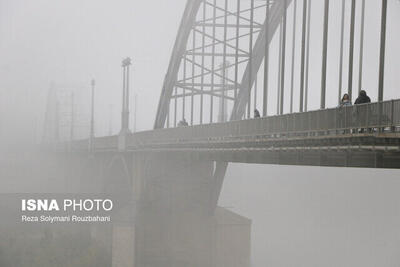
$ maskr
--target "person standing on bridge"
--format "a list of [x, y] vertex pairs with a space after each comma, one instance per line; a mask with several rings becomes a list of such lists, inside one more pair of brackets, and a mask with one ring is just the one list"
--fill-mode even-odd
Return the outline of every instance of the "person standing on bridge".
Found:
[[370, 98], [367, 94], [365, 90], [361, 90], [359, 93], [359, 95], [355, 102], [355, 105], [362, 104], [371, 103], [371, 99]]
[[[340, 128], [345, 128], [346, 121], [345, 116], [346, 118], [346, 110], [342, 109], [344, 107], [348, 107], [352, 106], [352, 103], [348, 94], [344, 94], [341, 101], [340, 101], [338, 113], [338, 117]], [[344, 129], [343, 134], [347, 132]]]
[[183, 127], [188, 126], [188, 124], [186, 120], [185, 119], [184, 117], [178, 124], [178, 127]]
[[[367, 117], [366, 114], [370, 114], [369, 116], [371, 116], [371, 113], [368, 109], [369, 109], [369, 106], [364, 106], [366, 105], [359, 107], [356, 110], [356, 115], [360, 125], [363, 126], [368, 125]], [[361, 90], [359, 93], [359, 95], [355, 102], [355, 105], [359, 105], [364, 104], [371, 103], [371, 99], [368, 96], [365, 90]], [[359, 129], [359, 133], [364, 133], [364, 128]]]
[[346, 94], [348, 93], [344, 94], [342, 99], [340, 103], [340, 107], [351, 106], [352, 104], [350, 100], [350, 98], [348, 94]]
[[256, 108], [254, 111], [254, 118], [260, 118], [260, 113]]

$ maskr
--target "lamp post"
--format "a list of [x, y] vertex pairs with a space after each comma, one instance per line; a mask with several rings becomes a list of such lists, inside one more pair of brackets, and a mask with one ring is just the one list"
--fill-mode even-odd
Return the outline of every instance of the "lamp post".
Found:
[[126, 148], [126, 136], [130, 133], [129, 126], [129, 81], [130, 83], [129, 76], [129, 72], [131, 64], [131, 59], [128, 57], [122, 61], [123, 77], [123, 82], [122, 103], [121, 124], [121, 130], [119, 136], [119, 150], [125, 150]]
[[123, 75], [123, 92], [121, 122], [121, 133], [128, 133], [129, 131], [129, 81], [129, 71], [131, 63], [131, 59], [128, 57], [122, 61]]

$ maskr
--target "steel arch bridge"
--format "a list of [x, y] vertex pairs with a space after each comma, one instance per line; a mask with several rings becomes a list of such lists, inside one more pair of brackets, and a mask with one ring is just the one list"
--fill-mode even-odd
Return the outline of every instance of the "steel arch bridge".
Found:
[[[388, 0], [376, 1], [382, 9], [375, 12], [380, 22], [379, 47], [377, 103], [326, 109], [328, 55], [330, 0], [321, 1], [323, 9], [321, 28], [322, 51], [320, 110], [308, 111], [308, 98], [309, 76], [319, 76], [310, 71], [310, 45], [311, 23], [313, 0], [188, 0], [183, 15], [162, 89], [153, 130], [136, 133], [129, 132], [129, 58], [123, 61], [124, 81], [122, 123], [120, 135], [94, 138], [93, 128], [89, 139], [64, 143], [60, 146], [79, 151], [89, 151], [93, 153], [113, 152], [169, 154], [185, 158], [208, 160], [216, 162], [212, 169], [212, 180], [211, 207], [215, 207], [221, 190], [228, 162], [265, 163], [299, 165], [361, 167], [400, 168], [399, 153], [400, 100], [383, 100], [386, 49], [386, 28]], [[339, 72], [337, 94], [339, 104], [346, 83], [350, 102], [354, 100], [353, 88], [356, 84], [354, 75], [358, 77], [358, 92], [362, 90], [364, 57], [365, 21], [366, 8], [373, 2], [341, 0], [340, 5], [340, 31]], [[271, 65], [274, 55], [278, 58], [277, 76], [273, 83]], [[355, 72], [355, 47], [359, 48], [358, 65], [358, 76]], [[260, 118], [253, 118], [252, 111], [262, 107]], [[344, 61], [348, 61], [347, 82], [344, 78]], [[279, 50], [276, 56], [271, 49], [273, 39]], [[299, 84], [295, 84], [295, 71], [299, 72]], [[348, 42], [344, 37], [346, 26], [349, 30]], [[349, 50], [347, 59], [344, 52], [346, 45]], [[262, 87], [258, 85], [259, 77], [263, 78]], [[295, 67], [295, 61], [300, 63], [297, 71]], [[276, 110], [271, 114], [271, 103]], [[356, 34], [360, 43], [356, 46]], [[360, 20], [356, 28], [356, 17]], [[187, 119], [189, 128], [183, 123]], [[48, 110], [47, 114], [57, 114]], [[48, 132], [46, 136], [56, 135]]]
[[[365, 0], [337, 1], [340, 5], [340, 41], [339, 62], [328, 62], [328, 48], [330, 28], [339, 26], [329, 26], [331, 1], [325, 0], [319, 3], [323, 8], [322, 20], [313, 23], [321, 22], [322, 60], [321, 76], [317, 73], [310, 73], [310, 41], [312, 9], [315, 4], [310, 0], [188, 0], [184, 12], [173, 49], [169, 65], [163, 83], [154, 125], [155, 132], [161, 129], [178, 127], [183, 120], [188, 120], [188, 126], [212, 126], [231, 121], [238, 121], [253, 118], [253, 110], [262, 108], [260, 118], [286, 115], [294, 117], [301, 113], [307, 112], [309, 104], [308, 95], [310, 77], [321, 78], [320, 95], [320, 114], [325, 113], [327, 98], [327, 67], [339, 68], [337, 83], [337, 99], [339, 104], [343, 93], [348, 93], [351, 102], [355, 100], [353, 89], [357, 84], [359, 92], [362, 88], [364, 75], [363, 70], [365, 49], [364, 45], [365, 35], [369, 32], [365, 25], [366, 8], [380, 6], [381, 10], [373, 10], [380, 22], [380, 34], [374, 33], [374, 39], [379, 39], [379, 59], [377, 63], [377, 79], [379, 83], [376, 101], [385, 106], [383, 97], [386, 49], [386, 32], [388, 0], [377, 0], [374, 6]], [[121, 132], [124, 137], [134, 138], [129, 129], [129, 72], [130, 58], [123, 61], [124, 82]], [[43, 138], [55, 135], [59, 130], [56, 126], [57, 105], [52, 102], [60, 102], [53, 93], [49, 94]], [[393, 114], [374, 114], [392, 118], [391, 130], [398, 126]], [[347, 119], [345, 128], [356, 127], [360, 123]], [[365, 128], [385, 126], [370, 122], [365, 124]], [[93, 144], [94, 134], [91, 128], [89, 142]], [[329, 129], [342, 129], [342, 125], [332, 125]], [[278, 60], [278, 67], [272, 65], [275, 55]], [[69, 124], [73, 133], [74, 121], [62, 123]], [[355, 57], [355, 48], [359, 48], [359, 57]], [[275, 50], [270, 50], [274, 40]], [[314, 132], [317, 127], [307, 127]], [[349, 36], [345, 36], [347, 26]], [[395, 114], [397, 104], [393, 104]], [[95, 138], [102, 141], [106, 138]], [[344, 61], [349, 61], [346, 67]], [[345, 83], [348, 89], [344, 91]], [[271, 112], [275, 107], [277, 112]], [[303, 127], [297, 131], [304, 131]], [[344, 53], [348, 49], [348, 55]], [[356, 67], [359, 73], [355, 73]], [[72, 135], [69, 141], [74, 139]]]
[[[399, 168], [399, 152], [400, 100], [383, 100], [386, 48], [386, 32], [388, 0], [376, 1], [382, 10], [374, 10], [380, 22], [379, 47], [377, 102], [326, 109], [329, 29], [330, 0], [321, 1], [323, 9], [321, 28], [322, 51], [320, 110], [308, 111], [308, 98], [309, 76], [318, 76], [310, 71], [310, 45], [311, 23], [313, 0], [188, 0], [183, 15], [162, 89], [153, 130], [132, 134], [129, 129], [129, 58], [123, 61], [124, 84], [121, 132], [116, 136], [94, 138], [93, 126], [88, 140], [72, 141], [58, 145], [73, 150], [95, 153], [111, 152], [150, 153], [170, 153], [188, 158], [209, 159], [216, 163], [212, 170], [213, 182], [212, 207], [216, 206], [221, 189], [228, 162], [269, 163], [300, 165]], [[342, 1], [340, 5], [340, 31], [339, 72], [337, 93], [339, 105], [346, 82], [349, 100], [354, 102], [353, 92], [356, 82], [354, 76], [358, 76], [358, 92], [362, 90], [364, 56], [365, 22], [366, 8], [373, 3], [362, 0]], [[274, 39], [279, 49], [276, 85], [272, 84], [271, 62], [274, 55], [270, 46]], [[45, 136], [59, 136], [57, 127], [45, 127]], [[252, 111], [262, 106], [260, 118], [253, 118]], [[348, 61], [347, 82], [344, 78], [344, 61]], [[355, 63], [355, 47], [359, 48], [358, 64]], [[299, 85], [295, 84], [295, 71], [299, 72]], [[276, 113], [271, 113], [271, 103], [275, 102]], [[346, 26], [349, 30], [348, 42], [344, 37]], [[260, 75], [263, 79], [262, 89], [258, 84]], [[346, 45], [349, 51], [347, 59], [344, 52]], [[58, 112], [47, 111], [48, 117]], [[58, 134], [47, 133], [48, 128]], [[298, 71], [295, 67], [295, 61], [299, 62]], [[354, 74], [357, 64], [359, 74]], [[71, 121], [71, 133], [75, 132]], [[360, 20], [356, 28], [356, 18]], [[356, 34], [359, 42], [356, 47]], [[181, 124], [187, 120], [188, 124]]]
[[[151, 229], [171, 230], [170, 225], [174, 222], [184, 229], [186, 217], [182, 214], [189, 211], [194, 213], [202, 224], [215, 214], [228, 162], [297, 165], [384, 168], [400, 168], [400, 99], [388, 100], [383, 98], [384, 88], [387, 8], [388, 0], [379, 0], [381, 10], [375, 11], [380, 22], [378, 71], [377, 75], [378, 85], [375, 102], [358, 105], [327, 108], [327, 68], [332, 65], [328, 60], [330, 28], [329, 19], [331, 0], [321, 1], [323, 8], [321, 27], [322, 55], [321, 76], [310, 71], [310, 42], [313, 0], [188, 0], [186, 5], [162, 88], [153, 130], [135, 133], [129, 132], [129, 64], [124, 64], [124, 94], [121, 131], [119, 135], [95, 138], [92, 131], [89, 139], [60, 143], [55, 147], [64, 152], [65, 148], [83, 157], [90, 153], [90, 167], [85, 169], [86, 176], [89, 168], [100, 169], [93, 172], [94, 180], [101, 172], [106, 188], [114, 188], [118, 195], [130, 188], [139, 205], [136, 211], [139, 215], [133, 231], [143, 229], [135, 239], [146, 240], [143, 246], [133, 241], [138, 246], [134, 261], [136, 266], [171, 266], [175, 262], [185, 262], [184, 266], [216, 266], [209, 262], [198, 259], [183, 259], [167, 250], [171, 237], [160, 237], [162, 246], [158, 252], [147, 246], [153, 242]], [[341, 0], [339, 62], [339, 74], [334, 103], [340, 103], [342, 93], [347, 93], [353, 102], [362, 88], [364, 56], [365, 11], [370, 3], [363, 0]], [[321, 80], [319, 110], [308, 111], [309, 79], [312, 75]], [[242, 266], [249, 266], [249, 255], [242, 254]], [[271, 69], [273, 56], [278, 56], [278, 68]], [[259, 118], [253, 118], [252, 112], [262, 107]], [[120, 180], [124, 188], [115, 188], [114, 180]], [[277, 44], [277, 54], [270, 48], [274, 39]], [[349, 30], [348, 42], [344, 35], [346, 26]], [[295, 82], [295, 71], [299, 74], [299, 84]], [[168, 212], [175, 214], [180, 219], [170, 218]], [[205, 253], [213, 255], [205, 244]], [[345, 60], [348, 73], [345, 81]], [[166, 217], [158, 218], [156, 214], [161, 214]], [[348, 59], [344, 52], [348, 47]], [[357, 11], [361, 14], [358, 22]], [[278, 73], [273, 79], [273, 71]], [[295, 69], [295, 60], [299, 66]], [[151, 207], [151, 213], [145, 208]], [[174, 240], [182, 251], [178, 241]]]

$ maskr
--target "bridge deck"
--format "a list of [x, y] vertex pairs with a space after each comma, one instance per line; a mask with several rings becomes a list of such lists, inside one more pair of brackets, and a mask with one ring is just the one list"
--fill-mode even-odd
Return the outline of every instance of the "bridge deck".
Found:
[[[232, 162], [265, 163], [303, 165], [311, 165], [400, 168], [400, 159], [400, 100], [395, 100], [379, 103], [290, 114], [247, 120], [235, 121], [189, 127], [182, 127], [141, 132], [129, 135], [127, 139], [127, 151], [139, 153], [173, 153], [188, 157], [202, 158], [219, 161]], [[97, 152], [118, 151], [118, 136], [105, 137], [96, 138], [95, 147]], [[74, 149], [82, 150], [87, 148], [87, 141], [74, 142]]]

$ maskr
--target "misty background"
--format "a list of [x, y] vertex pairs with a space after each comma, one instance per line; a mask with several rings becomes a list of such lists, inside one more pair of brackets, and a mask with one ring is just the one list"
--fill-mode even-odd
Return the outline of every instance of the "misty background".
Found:
[[[137, 130], [152, 129], [163, 80], [169, 61], [186, 0], [127, 1], [84, 0], [54, 1], [0, 0], [0, 149], [18, 146], [25, 147], [40, 141], [47, 93], [52, 83], [59, 88], [75, 90], [80, 107], [89, 107], [90, 79], [96, 79], [96, 135], [108, 135], [111, 112], [112, 133], [119, 132], [122, 82], [121, 60], [128, 55], [133, 59], [131, 95], [137, 94]], [[399, 170], [375, 170], [234, 164], [230, 164], [219, 204], [253, 220], [252, 245], [252, 266], [400, 266], [400, 189]], [[399, 99], [400, 37], [397, 30], [400, 25], [400, 2], [395, 0], [389, 0], [385, 99]], [[366, 19], [364, 87], [375, 101], [377, 94], [377, 83], [380, 1], [367, 1]], [[337, 99], [338, 56], [339, 46], [340, 1], [331, 1], [329, 44], [327, 105], [331, 107], [336, 105]], [[311, 54], [310, 109], [316, 109], [319, 105], [319, 96], [322, 32], [322, 0], [313, 0], [313, 32], [321, 32], [311, 36]], [[37, 191], [41, 189], [40, 184], [31, 184], [6, 178], [0, 182], [0, 192], [14, 192]], [[84, 108], [77, 114], [83, 118], [78, 122], [83, 136], [88, 127], [87, 112]], [[355, 52], [355, 62], [359, 62], [357, 46]], [[276, 44], [272, 44], [272, 51], [276, 50]], [[359, 22], [359, 9], [356, 17]], [[291, 44], [289, 35], [287, 45]], [[345, 59], [348, 52], [345, 47]]]

